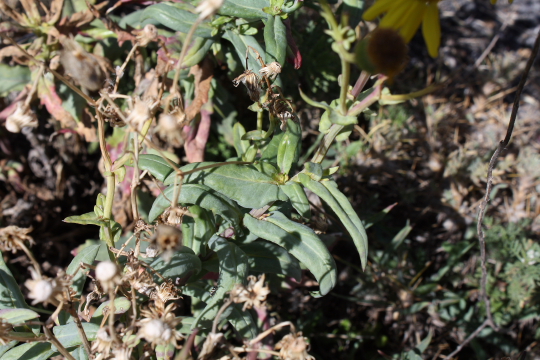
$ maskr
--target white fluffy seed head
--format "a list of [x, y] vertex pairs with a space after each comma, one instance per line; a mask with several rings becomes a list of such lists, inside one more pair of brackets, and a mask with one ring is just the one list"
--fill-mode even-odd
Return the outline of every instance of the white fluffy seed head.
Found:
[[161, 320], [157, 319], [153, 319], [145, 323], [141, 330], [141, 336], [145, 338], [147, 341], [159, 343], [160, 342], [168, 342], [171, 338], [172, 334], [172, 330], [170, 328], [166, 323]]
[[33, 289], [31, 289], [34, 300], [37, 303], [39, 303], [47, 301], [53, 293], [54, 289], [53, 284], [49, 281], [45, 280], [41, 280], [36, 282]]
[[109, 261], [104, 261], [99, 263], [96, 267], [95, 273], [96, 275], [96, 279], [100, 281], [105, 282], [112, 280], [114, 277], [118, 275], [118, 267], [113, 262]]

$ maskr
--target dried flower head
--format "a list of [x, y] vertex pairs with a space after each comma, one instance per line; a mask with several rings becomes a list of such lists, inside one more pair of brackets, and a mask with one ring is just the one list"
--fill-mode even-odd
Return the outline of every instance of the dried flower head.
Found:
[[5, 319], [0, 318], [0, 344], [3, 345], [7, 345], [5, 344], [12, 340], [5, 337], [13, 330], [13, 329], [12, 325], [8, 323]]
[[80, 44], [71, 38], [64, 37], [60, 40], [64, 48], [60, 54], [60, 61], [66, 72], [84, 88], [90, 91], [95, 91], [99, 90], [103, 87], [106, 77], [96, 57], [84, 50]]
[[152, 24], [146, 24], [142, 30], [134, 30], [133, 33], [136, 37], [137, 45], [142, 47], [146, 47], [150, 42], [155, 41], [158, 39], [158, 31], [156, 26]]
[[281, 69], [282, 69], [281, 65], [277, 62], [273, 62], [269, 64], [259, 70], [259, 72], [262, 76], [266, 76], [273, 80], [274, 79], [281, 73]]
[[32, 305], [39, 303], [46, 305], [49, 303], [57, 304], [64, 301], [64, 289], [69, 286], [69, 282], [67, 279], [63, 279], [63, 274], [60, 274], [57, 278], [53, 279], [44, 276], [40, 276], [35, 270], [31, 268], [31, 272], [32, 280], [26, 280], [25, 285], [30, 290], [28, 297], [33, 300]]
[[175, 147], [181, 147], [184, 143], [184, 137], [182, 133], [182, 129], [185, 123], [186, 116], [182, 111], [178, 111], [174, 113], [161, 113], [158, 120], [158, 123], [155, 129], [156, 132], [160, 138], [167, 143]]
[[260, 95], [262, 90], [260, 86], [260, 80], [258, 76], [251, 70], [247, 69], [245, 72], [233, 80], [233, 84], [236, 88], [242, 82], [246, 87], [251, 100], [254, 101], [259, 101]]
[[211, 16], [217, 12], [222, 5], [224, 1], [225, 0], [204, 0], [196, 7], [195, 11], [200, 14], [199, 17], [201, 19], [205, 19]]
[[14, 113], [7, 117], [6, 121], [5, 126], [7, 130], [13, 133], [18, 133], [25, 127], [37, 127], [38, 123], [36, 115], [22, 102], [17, 102], [16, 109]]
[[154, 347], [157, 345], [175, 344], [178, 340], [182, 339], [182, 335], [176, 330], [176, 326], [182, 321], [176, 318], [173, 312], [175, 308], [175, 304], [171, 304], [163, 310], [159, 310], [153, 307], [141, 311], [141, 316], [144, 318], [138, 322], [139, 329], [138, 333], [138, 337], [144, 339]]
[[122, 346], [114, 348], [112, 352], [113, 356], [111, 360], [130, 360], [131, 358], [131, 354], [133, 350], [133, 347], [126, 346], [124, 343]]
[[183, 238], [182, 231], [176, 227], [163, 224], [159, 224], [155, 232], [153, 244], [156, 244], [162, 255], [166, 259], [170, 259], [174, 251], [179, 248], [183, 245]]
[[263, 273], [257, 281], [256, 276], [248, 276], [248, 285], [244, 286], [240, 284], [236, 284], [232, 291], [231, 289], [230, 296], [231, 300], [236, 303], [244, 303], [243, 310], [250, 309], [254, 306], [258, 308], [263, 306], [267, 296], [271, 292], [267, 286], [264, 286], [265, 275]]
[[106, 121], [107, 121], [114, 127], [122, 127], [126, 126], [126, 124], [119, 116], [115, 108], [113, 107], [109, 104], [101, 112], [103, 115]]
[[215, 351], [222, 345], [224, 341], [224, 337], [223, 333], [209, 333], [204, 343], [201, 351], [198, 357], [198, 360], [210, 360]]
[[154, 304], [157, 310], [164, 311], [166, 302], [171, 300], [175, 300], [181, 298], [178, 294], [179, 291], [177, 287], [176, 287], [171, 279], [168, 279], [163, 283], [151, 293], [150, 297], [154, 302]]
[[181, 224], [184, 216], [188, 214], [189, 214], [189, 210], [187, 207], [183, 207], [175, 206], [177, 207], [172, 207], [167, 210], [164, 214], [164, 218], [166, 218], [166, 219], [165, 223], [169, 225], [175, 226]]
[[92, 352], [97, 352], [104, 355], [106, 358], [109, 354], [113, 344], [113, 339], [110, 333], [110, 328], [106, 326], [98, 329], [96, 336], [96, 340], [92, 344], [91, 348]]
[[30, 245], [34, 244], [33, 238], [27, 234], [33, 231], [32, 227], [28, 228], [19, 228], [21, 227], [11, 225], [0, 229], [0, 250], [6, 252], [10, 251], [14, 253], [23, 246], [25, 241]]
[[136, 291], [149, 297], [157, 286], [153, 280], [151, 275], [146, 269], [141, 266], [133, 266], [133, 264], [126, 265], [127, 272], [124, 278]]
[[279, 352], [280, 359], [285, 360], [315, 360], [315, 358], [307, 353], [310, 347], [308, 343], [306, 342], [307, 338], [302, 336], [302, 332], [299, 332], [295, 334], [289, 334], [284, 337], [276, 344], [275, 349], [280, 351]]
[[146, 100], [144, 101], [137, 97], [133, 100], [133, 107], [126, 119], [126, 122], [130, 123], [133, 127], [139, 131], [141, 131], [143, 127], [144, 123], [150, 119], [152, 115], [150, 109], [151, 104], [151, 100]]
[[105, 292], [115, 288], [117, 284], [118, 285], [122, 283], [122, 279], [117, 265], [110, 261], [102, 261], [96, 266], [95, 273], [96, 278]]

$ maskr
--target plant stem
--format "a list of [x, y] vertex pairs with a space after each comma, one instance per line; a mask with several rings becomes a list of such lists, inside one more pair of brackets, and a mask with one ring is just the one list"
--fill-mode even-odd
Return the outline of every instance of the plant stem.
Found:
[[43, 329], [48, 341], [50, 341], [66, 359], [71, 360], [75, 360], [75, 359], [59, 341], [47, 327], [48, 326], [43, 326]]
[[350, 65], [344, 58], [340, 53], [341, 60], [342, 72], [341, 82], [340, 103], [341, 111], [342, 115], [346, 115], [348, 110], [347, 107], [347, 96], [349, 88], [350, 76]]
[[337, 124], [332, 124], [328, 132], [324, 137], [322, 141], [312, 159], [311, 162], [320, 164], [324, 159], [332, 143], [341, 130], [345, 127]]

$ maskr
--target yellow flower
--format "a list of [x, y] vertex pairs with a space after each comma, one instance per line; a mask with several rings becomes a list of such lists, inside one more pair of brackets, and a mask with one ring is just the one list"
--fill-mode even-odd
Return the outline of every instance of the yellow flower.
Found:
[[392, 28], [398, 30], [407, 43], [411, 40], [421, 24], [423, 34], [430, 56], [437, 57], [440, 44], [441, 31], [439, 17], [439, 10], [437, 4], [440, 0], [378, 0], [363, 15], [364, 20], [371, 21], [380, 15], [386, 13], [379, 25], [382, 28]]

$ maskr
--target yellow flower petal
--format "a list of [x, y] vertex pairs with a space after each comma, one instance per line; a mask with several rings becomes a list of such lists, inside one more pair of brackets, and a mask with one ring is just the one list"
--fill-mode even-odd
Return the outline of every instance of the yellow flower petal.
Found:
[[410, 8], [406, 21], [400, 30], [400, 33], [408, 44], [414, 35], [422, 22], [426, 8], [426, 4], [419, 1], [414, 1]]
[[394, 5], [395, 1], [396, 0], [379, 0], [375, 2], [376, 3], [363, 13], [363, 19], [367, 21], [371, 21], [378, 17], [381, 14], [388, 11]]
[[425, 11], [424, 18], [422, 26], [422, 30], [423, 34], [429, 53], [431, 57], [436, 58], [438, 55], [441, 38], [441, 32], [439, 14], [439, 10], [437, 4], [429, 4]]
[[408, 15], [411, 11], [411, 6], [410, 1], [403, 0], [401, 1], [396, 1], [394, 5], [383, 18], [379, 24], [380, 27], [398, 29], [406, 23], [408, 18]]

